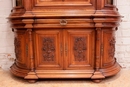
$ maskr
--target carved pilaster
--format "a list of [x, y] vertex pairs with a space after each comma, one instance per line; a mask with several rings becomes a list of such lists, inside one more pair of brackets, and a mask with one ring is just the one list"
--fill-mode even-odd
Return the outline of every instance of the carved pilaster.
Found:
[[29, 55], [30, 53], [29, 57], [30, 55], [31, 65], [31, 71], [34, 71], [34, 61], [33, 48], [32, 35], [32, 29], [28, 29], [27, 32], [28, 30], [29, 38], [29, 52], [30, 50]]
[[[33, 80], [38, 79], [38, 78], [35, 72], [34, 67], [34, 60], [33, 47], [32, 34], [32, 29], [27, 29], [27, 31], [29, 35], [29, 42], [28, 40], [29, 46], [29, 55], [28, 55], [30, 59], [30, 63], [31, 67], [30, 66], [31, 70], [28, 74], [29, 75], [25, 76], [25, 79], [29, 79]], [[30, 82], [31, 82], [31, 81], [30, 80]]]
[[101, 39], [101, 28], [97, 28], [96, 31], [97, 31], [96, 34], [96, 67], [95, 65], [97, 72], [99, 70], [100, 66], [101, 52], [101, 44], [102, 46]]
[[95, 64], [96, 62], [95, 67], [96, 69], [93, 76], [90, 78], [95, 80], [96, 83], [96, 81], [99, 82], [101, 81], [98, 79], [102, 79], [106, 77], [102, 74], [103, 73], [99, 71], [101, 62], [102, 54], [102, 29], [100, 28], [96, 28], [96, 57]]

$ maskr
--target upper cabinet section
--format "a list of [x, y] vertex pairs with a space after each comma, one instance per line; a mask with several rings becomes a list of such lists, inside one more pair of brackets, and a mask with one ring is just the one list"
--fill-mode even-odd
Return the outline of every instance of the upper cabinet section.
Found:
[[55, 9], [53, 8], [57, 8], [60, 9], [58, 8], [64, 9], [62, 8], [67, 9], [65, 8], [71, 9], [75, 9], [79, 8], [80, 9], [95, 10], [99, 10], [103, 9], [106, 5], [111, 5], [113, 4], [113, 0], [17, 0], [17, 1], [22, 3], [26, 9], [27, 10], [43, 10], [38, 8], [46, 8], [44, 9], [48, 8], [52, 9], [51, 8]]
[[69, 7], [72, 6], [83, 6], [81, 7], [86, 6], [93, 6], [95, 1], [96, 0], [34, 0], [35, 6], [45, 6], [43, 7], [48, 6], [54, 6], [58, 7], [61, 6], [59, 7], [63, 6], [61, 7], [65, 6]]
[[[63, 17], [84, 17], [89, 18], [102, 17], [120, 17], [120, 15], [118, 13], [116, 8], [113, 4], [113, 0], [16, 0], [18, 1], [17, 4], [18, 5], [17, 7], [13, 9], [13, 11], [10, 16], [10, 18], [16, 18], [16, 15], [18, 19], [18, 17], [27, 18], [50, 18], [48, 17], [55, 18], [62, 18], [63, 20]], [[94, 19], [94, 21], [98, 21], [100, 19]], [[36, 21], [37, 20], [33, 21], [36, 22]], [[32, 21], [31, 22], [32, 24]]]
[[[97, 0], [23, 0], [23, 4], [26, 9], [26, 10], [30, 11], [28, 10], [34, 10], [32, 11], [47, 9], [47, 8], [50, 9], [64, 9], [62, 8], [67, 9], [74, 9], [72, 10], [76, 9], [80, 9], [79, 10], [83, 9], [86, 10], [90, 9], [91, 10], [95, 10], [96, 8], [96, 3], [95, 5], [96, 1]], [[33, 3], [31, 4], [28, 3]]]

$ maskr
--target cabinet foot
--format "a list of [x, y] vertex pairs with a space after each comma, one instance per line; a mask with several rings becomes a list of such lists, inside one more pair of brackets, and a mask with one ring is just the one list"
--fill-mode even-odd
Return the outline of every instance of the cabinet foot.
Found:
[[30, 83], [34, 83], [38, 80], [32, 80], [34, 79], [30, 80], [26, 80]]
[[96, 83], [99, 83], [103, 80], [101, 79], [93, 79], [92, 81]]

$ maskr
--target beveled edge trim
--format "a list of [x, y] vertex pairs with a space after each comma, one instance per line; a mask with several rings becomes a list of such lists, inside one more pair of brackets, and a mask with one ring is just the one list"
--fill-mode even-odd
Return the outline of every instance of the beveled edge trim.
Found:
[[101, 69], [100, 70], [106, 78], [107, 77], [108, 77], [116, 75], [121, 69], [121, 66], [116, 62], [112, 67]]
[[[93, 76], [94, 70], [37, 70], [35, 71], [39, 79], [40, 78], [44, 78], [42, 79], [47, 78], [91, 78], [92, 74]], [[54, 74], [56, 75], [53, 75]]]

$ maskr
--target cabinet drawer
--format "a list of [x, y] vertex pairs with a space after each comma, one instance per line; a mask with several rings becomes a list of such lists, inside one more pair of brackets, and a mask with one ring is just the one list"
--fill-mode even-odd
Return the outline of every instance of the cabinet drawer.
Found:
[[63, 27], [61, 28], [66, 27], [74, 27], [75, 28], [84, 27], [87, 28], [85, 27], [91, 28], [89, 27], [94, 27], [94, 23], [92, 19], [88, 18], [89, 19], [85, 18], [87, 19], [83, 18], [78, 18], [76, 19], [35, 19], [34, 28], [51, 28], [49, 27], [54, 28], [58, 28]]

